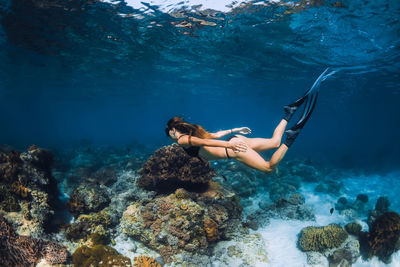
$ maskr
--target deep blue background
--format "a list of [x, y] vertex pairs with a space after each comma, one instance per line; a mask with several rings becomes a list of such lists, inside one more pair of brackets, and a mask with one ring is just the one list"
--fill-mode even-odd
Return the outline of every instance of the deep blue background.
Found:
[[[340, 71], [321, 84], [318, 104], [312, 117], [291, 149], [289, 156], [306, 157], [322, 163], [330, 163], [340, 167], [355, 167], [367, 170], [390, 170], [399, 168], [400, 131], [400, 45], [399, 4], [395, 1], [342, 1], [343, 7], [335, 7], [335, 2], [316, 3], [296, 8], [281, 4], [261, 8], [252, 6], [226, 13], [216, 13], [211, 17], [191, 11], [180, 19], [153, 9], [150, 16], [126, 6], [124, 2], [113, 4], [82, 1], [49, 2], [43, 1], [0, 1], [0, 55], [0, 142], [24, 149], [32, 143], [46, 147], [67, 147], [86, 140], [98, 145], [114, 145], [123, 146], [138, 142], [157, 146], [170, 143], [164, 132], [165, 123], [172, 116], [181, 115], [191, 122], [200, 124], [210, 131], [242, 126], [251, 127], [254, 137], [269, 137], [283, 114], [282, 106], [298, 98], [315, 80], [326, 67], [349, 67], [354, 69]], [[216, 26], [204, 26], [191, 20], [190, 16], [216, 22]], [[119, 14], [142, 14], [144, 19], [122, 18]], [[189, 20], [193, 26], [187, 29], [173, 25]]]

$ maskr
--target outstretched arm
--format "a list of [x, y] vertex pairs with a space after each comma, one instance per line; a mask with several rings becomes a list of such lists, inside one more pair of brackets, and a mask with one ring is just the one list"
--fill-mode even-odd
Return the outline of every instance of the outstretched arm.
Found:
[[220, 138], [229, 134], [237, 133], [246, 134], [250, 134], [251, 132], [250, 128], [246, 127], [241, 127], [239, 128], [235, 128], [227, 130], [222, 130], [215, 133], [211, 133], [213, 139], [214, 138]]
[[236, 152], [245, 152], [247, 149], [247, 145], [244, 141], [240, 140], [224, 141], [220, 140], [208, 139], [204, 139], [193, 136], [188, 136], [186, 135], [184, 136], [178, 140], [178, 144], [182, 145], [186, 145], [188, 144], [192, 146], [206, 146], [219, 147], [230, 148]]

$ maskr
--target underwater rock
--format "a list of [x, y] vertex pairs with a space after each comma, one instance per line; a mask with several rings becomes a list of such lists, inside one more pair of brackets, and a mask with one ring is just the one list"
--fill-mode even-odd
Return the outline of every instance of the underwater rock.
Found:
[[356, 200], [358, 200], [364, 203], [367, 203], [369, 199], [368, 196], [369, 195], [363, 194], [359, 194], [358, 196], [357, 194]]
[[285, 199], [289, 198], [291, 194], [297, 193], [297, 189], [293, 186], [289, 184], [287, 184], [280, 182], [282, 183], [276, 183], [272, 184], [269, 191], [270, 195], [270, 199], [274, 202], [280, 201], [281, 199]]
[[341, 211], [349, 207], [348, 203], [347, 198], [343, 197], [340, 197], [337, 201], [337, 203], [335, 205], [335, 209], [339, 211]]
[[369, 252], [368, 255], [369, 257], [376, 256], [382, 261], [387, 264], [391, 262], [391, 256], [394, 252], [398, 251], [400, 247], [400, 243], [399, 239], [400, 235], [400, 215], [394, 212], [387, 212], [380, 216], [373, 222], [367, 237], [368, 241]]
[[205, 254], [210, 243], [215, 242], [223, 238], [227, 238], [232, 232], [236, 232], [236, 228], [240, 225], [241, 217], [241, 208], [236, 197], [233, 193], [223, 189], [221, 186], [214, 182], [210, 182], [211, 185], [207, 191], [203, 193], [193, 193], [190, 198], [186, 198], [186, 193], [182, 193], [182, 189], [178, 189], [175, 193], [167, 196], [159, 196], [152, 199], [142, 200], [133, 202], [126, 210], [121, 219], [121, 224], [124, 233], [135, 238], [142, 242], [147, 246], [156, 250], [161, 254], [166, 263], [171, 262], [171, 256], [183, 251], [195, 253]]
[[352, 222], [345, 225], [345, 230], [350, 234], [355, 236], [359, 236], [361, 234], [362, 226], [359, 224], [355, 222]]
[[134, 258], [134, 262], [133, 267], [161, 267], [161, 264], [160, 264], [154, 259], [150, 257], [142, 255], [143, 256], [136, 257]]
[[[22, 212], [25, 220], [24, 227], [31, 230], [25, 234], [38, 237], [48, 229], [49, 223], [53, 216], [55, 207], [60, 205], [58, 198], [59, 193], [55, 179], [51, 176], [51, 168], [53, 160], [52, 152], [39, 148], [33, 145], [26, 152], [20, 153], [13, 151], [8, 154], [0, 153], [0, 209], [4, 211], [7, 216], [7, 212], [15, 211]], [[27, 224], [31, 226], [25, 227]]]
[[139, 171], [140, 177], [137, 182], [137, 186], [150, 190], [161, 192], [172, 192], [179, 188], [184, 188], [190, 191], [200, 191], [206, 189], [211, 178], [217, 176], [216, 172], [213, 170], [208, 161], [204, 160], [199, 157], [193, 157], [187, 154], [183, 148], [176, 144], [163, 147], [154, 152], [154, 154], [150, 157]]
[[280, 198], [275, 200], [275, 203], [270, 204], [264, 203], [260, 204], [260, 209], [248, 215], [246, 219], [250, 226], [251, 225], [257, 224], [260, 226], [264, 226], [268, 224], [270, 218], [278, 218], [286, 220], [315, 221], [315, 214], [313, 208], [305, 203], [304, 197], [299, 193], [295, 193], [291, 194], [285, 198]]
[[306, 252], [307, 259], [307, 263], [312, 266], [328, 266], [329, 263], [327, 258], [322, 254], [318, 252], [310, 251], [308, 252]]
[[348, 252], [345, 252], [350, 255], [351, 255], [351, 258], [346, 258], [348, 259], [350, 263], [354, 264], [358, 259], [360, 256], [360, 242], [356, 239], [350, 238], [350, 237], [343, 243], [345, 244], [340, 247], [344, 250]]
[[377, 214], [382, 214], [389, 211], [390, 202], [388, 198], [386, 197], [380, 196], [382, 197], [379, 197], [376, 203], [375, 210], [379, 213]]
[[301, 177], [303, 181], [308, 182], [316, 182], [321, 180], [321, 173], [313, 166], [304, 162], [299, 162], [297, 163], [293, 162], [290, 171], [292, 175]]
[[67, 261], [68, 255], [66, 248], [56, 243], [33, 238], [26, 236], [21, 236], [17, 235], [5, 219], [0, 214], [0, 261], [3, 266], [33, 266], [43, 258], [50, 264], [55, 264], [64, 263]]
[[108, 246], [100, 245], [96, 245], [91, 248], [86, 246], [82, 246], [76, 249], [72, 255], [72, 259], [74, 266], [84, 267], [97, 266], [108, 266], [131, 267], [132, 265], [130, 259], [120, 254], [114, 249]]
[[315, 192], [322, 193], [330, 194], [331, 195], [338, 196], [341, 194], [343, 187], [343, 182], [339, 182], [334, 180], [327, 180], [317, 185], [315, 189]]
[[101, 210], [107, 206], [111, 201], [108, 195], [107, 190], [103, 188], [97, 184], [91, 183], [84, 183], [76, 187], [72, 193], [67, 203], [68, 208], [71, 213], [76, 217], [82, 214], [86, 214], [92, 212], [96, 212]]
[[299, 244], [300, 248], [304, 251], [310, 251], [323, 252], [324, 250], [338, 247], [347, 239], [348, 235], [346, 231], [338, 224], [329, 224], [328, 226], [322, 227], [316, 227], [310, 226], [302, 229], [300, 233]]
[[360, 244], [358, 240], [353, 237], [349, 236], [341, 245], [337, 247], [324, 249], [322, 252], [310, 251], [306, 251], [307, 259], [307, 263], [312, 266], [350, 266], [357, 261], [360, 256]]
[[382, 196], [380, 197], [379, 197], [376, 203], [375, 208], [374, 210], [370, 211], [367, 222], [370, 228], [375, 220], [380, 216], [387, 212], [389, 212], [390, 201], [389, 200], [387, 197]]
[[379, 197], [376, 203], [376, 205], [375, 209], [382, 212], [387, 212], [390, 205], [390, 202], [387, 197], [381, 197], [383, 196]]
[[368, 204], [368, 196], [363, 194], [359, 194], [355, 200], [355, 201], [351, 203], [344, 197], [340, 197], [335, 205], [335, 208], [340, 214], [345, 216], [351, 219], [355, 219], [359, 217], [365, 216], [367, 215], [370, 208]]
[[[222, 241], [218, 242], [213, 249], [212, 266], [271, 266], [268, 257], [268, 248], [262, 236], [258, 233], [252, 234], [243, 234], [235, 236], [232, 240]], [[208, 265], [200, 265], [203, 266], [210, 266]]]
[[236, 161], [215, 161], [212, 166], [218, 170], [219, 177], [215, 178], [225, 187], [234, 192], [241, 198], [247, 198], [255, 194], [261, 187], [265, 186], [265, 180], [260, 172], [250, 168]]
[[110, 186], [114, 184], [118, 179], [116, 172], [113, 168], [109, 167], [105, 167], [93, 173], [91, 176], [96, 182], [106, 186]]
[[273, 209], [278, 214], [280, 218], [286, 219], [307, 220], [315, 220], [315, 216], [314, 211], [311, 206], [306, 205], [303, 197], [300, 193], [296, 193], [291, 195], [288, 199], [278, 199], [275, 204], [270, 207], [272, 211]]
[[88, 215], [81, 215], [75, 220], [73, 224], [69, 225], [66, 230], [66, 236], [69, 240], [78, 241], [79, 239], [90, 238], [95, 238], [94, 234], [100, 235], [103, 240], [108, 240], [108, 235], [105, 230], [111, 228], [119, 223], [118, 218], [114, 217], [110, 208], [106, 208], [101, 211], [96, 213], [92, 213]]
[[352, 265], [351, 260], [352, 262], [352, 256], [350, 252], [344, 249], [337, 249], [329, 258], [329, 267], [351, 267]]

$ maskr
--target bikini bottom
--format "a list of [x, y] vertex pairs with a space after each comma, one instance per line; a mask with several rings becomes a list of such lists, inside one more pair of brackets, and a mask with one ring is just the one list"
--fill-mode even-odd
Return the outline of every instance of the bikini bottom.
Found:
[[[232, 135], [234, 136], [230, 136], [227, 140], [226, 138], [226, 141], [230, 141], [232, 139], [239, 136], [235, 135]], [[225, 148], [226, 155], [229, 160], [230, 157], [228, 153], [228, 150], [227, 149], [229, 148]]]

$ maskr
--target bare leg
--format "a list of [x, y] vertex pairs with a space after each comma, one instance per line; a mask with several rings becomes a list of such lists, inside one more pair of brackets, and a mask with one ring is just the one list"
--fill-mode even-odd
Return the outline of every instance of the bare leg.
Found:
[[234, 158], [239, 161], [252, 168], [268, 173], [273, 171], [282, 159], [287, 152], [288, 148], [285, 144], [282, 144], [273, 154], [270, 161], [266, 161], [254, 150], [249, 147], [246, 152], [235, 153], [230, 149], [228, 149], [230, 157]]
[[275, 129], [272, 138], [249, 138], [242, 136], [238, 136], [246, 142], [249, 147], [258, 152], [264, 151], [277, 148], [280, 146], [282, 137], [284, 133], [285, 129], [287, 125], [287, 121], [285, 120], [281, 120], [277, 127]]

